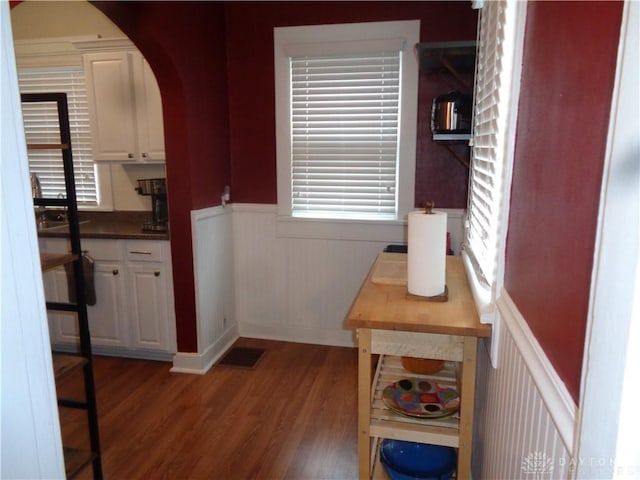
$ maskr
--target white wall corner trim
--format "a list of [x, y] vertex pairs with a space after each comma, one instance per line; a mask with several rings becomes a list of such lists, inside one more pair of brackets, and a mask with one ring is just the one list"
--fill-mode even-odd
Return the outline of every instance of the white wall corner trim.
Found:
[[497, 300], [497, 305], [501, 320], [508, 329], [514, 341], [524, 360], [534, 382], [561, 437], [567, 451], [572, 452], [574, 447], [574, 435], [577, 407], [564, 383], [557, 374], [545, 353], [530, 329], [526, 321], [509, 295], [503, 288]]
[[0, 83], [3, 87], [0, 92], [0, 145], [1, 149], [0, 164], [0, 327], [0, 478], [65, 478], [63, 452], [45, 304], [42, 276], [29, 181], [28, 163], [16, 70], [9, 2], [0, 2]]
[[[637, 108], [640, 103], [640, 59], [637, 46], [640, 42], [640, 2], [628, 0], [624, 4], [606, 150], [604, 160], [595, 245], [587, 328], [582, 369], [580, 411], [576, 455], [579, 459], [602, 458], [607, 465], [587, 465], [578, 472], [581, 479], [619, 478], [637, 478], [640, 474], [640, 444], [637, 439], [640, 420], [638, 405], [640, 398], [640, 382], [638, 374], [640, 335], [639, 321], [640, 313], [640, 167], [638, 160], [640, 149], [640, 119]], [[599, 415], [603, 404], [607, 405], [608, 415]]]

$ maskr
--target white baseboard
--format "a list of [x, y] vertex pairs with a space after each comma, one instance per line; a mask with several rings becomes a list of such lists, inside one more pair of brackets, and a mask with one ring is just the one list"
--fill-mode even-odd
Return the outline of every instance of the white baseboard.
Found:
[[[92, 354], [95, 356], [107, 356], [125, 358], [171, 362], [174, 355], [174, 353], [149, 350], [135, 349], [97, 345], [93, 344], [92, 347]], [[77, 344], [66, 344], [58, 343], [52, 345], [52, 350], [55, 351], [69, 353], [80, 353]]]
[[173, 366], [170, 371], [176, 373], [198, 374], [202, 375], [206, 373], [234, 343], [239, 337], [236, 324], [233, 327], [226, 331], [220, 339], [208, 347], [204, 353], [198, 353], [178, 352], [173, 359]]
[[240, 328], [240, 336], [247, 338], [257, 338], [290, 342], [332, 346], [352, 347], [356, 347], [354, 331], [348, 330], [338, 331], [334, 331], [298, 326], [279, 326], [277, 327], [243, 323]]

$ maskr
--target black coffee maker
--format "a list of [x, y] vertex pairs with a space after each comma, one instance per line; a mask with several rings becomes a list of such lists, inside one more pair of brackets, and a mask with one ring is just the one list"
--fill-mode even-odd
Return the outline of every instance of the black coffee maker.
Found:
[[166, 189], [166, 178], [155, 178], [153, 179], [141, 179], [137, 180], [138, 186], [136, 190], [140, 195], [151, 196], [152, 206], [152, 221], [142, 223], [142, 231], [163, 232], [168, 232], [168, 213]]

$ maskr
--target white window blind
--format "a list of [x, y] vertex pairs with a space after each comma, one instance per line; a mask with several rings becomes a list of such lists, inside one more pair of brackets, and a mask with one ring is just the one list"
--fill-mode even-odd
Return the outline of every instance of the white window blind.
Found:
[[[98, 205], [98, 194], [96, 184], [96, 171], [91, 152], [91, 143], [89, 117], [85, 77], [83, 68], [25, 69], [18, 71], [20, 93], [56, 93], [63, 92], [67, 94], [76, 192], [79, 205]], [[60, 143], [56, 103], [24, 103], [22, 107], [26, 139], [27, 143]], [[61, 152], [52, 150], [32, 150], [28, 152], [30, 173], [38, 174], [44, 197], [55, 197], [66, 194]]]
[[395, 218], [397, 210], [397, 190], [398, 152], [401, 70], [401, 51], [328, 56], [304, 56], [291, 58], [291, 196], [292, 212], [293, 216], [364, 218]]
[[507, 97], [510, 89], [505, 64], [508, 60], [505, 56], [505, 29], [507, 1], [492, 1], [486, 3], [480, 12], [476, 75], [474, 97], [474, 120], [469, 195], [467, 217], [467, 233], [465, 251], [471, 258], [483, 282], [490, 286], [495, 282], [501, 217], [505, 159], [504, 142], [508, 104]]

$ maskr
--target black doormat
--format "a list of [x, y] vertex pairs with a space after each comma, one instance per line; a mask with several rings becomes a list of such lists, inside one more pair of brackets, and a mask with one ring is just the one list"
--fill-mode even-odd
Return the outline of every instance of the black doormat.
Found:
[[242, 368], [251, 369], [255, 368], [265, 351], [263, 348], [238, 347], [232, 347], [217, 364], [219, 366]]

